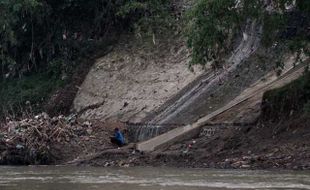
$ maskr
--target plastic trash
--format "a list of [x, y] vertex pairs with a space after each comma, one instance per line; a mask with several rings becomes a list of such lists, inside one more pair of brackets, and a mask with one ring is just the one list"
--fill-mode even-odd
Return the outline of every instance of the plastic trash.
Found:
[[16, 147], [18, 149], [24, 149], [24, 146], [19, 144], [17, 144]]

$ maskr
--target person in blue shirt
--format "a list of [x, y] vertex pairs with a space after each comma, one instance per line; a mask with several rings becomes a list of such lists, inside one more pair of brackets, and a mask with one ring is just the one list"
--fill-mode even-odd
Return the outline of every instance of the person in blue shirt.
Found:
[[121, 146], [125, 145], [125, 140], [123, 135], [119, 129], [120, 128], [115, 128], [114, 131], [114, 135], [115, 136], [111, 137], [111, 143], [115, 144], [121, 147]]

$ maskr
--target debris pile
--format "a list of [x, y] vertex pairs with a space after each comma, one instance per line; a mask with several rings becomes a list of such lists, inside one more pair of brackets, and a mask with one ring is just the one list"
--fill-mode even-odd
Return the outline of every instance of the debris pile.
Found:
[[57, 117], [50, 118], [45, 112], [30, 119], [26, 119], [18, 121], [8, 121], [0, 127], [0, 164], [49, 164], [55, 161], [59, 155], [53, 148], [56, 145], [64, 144], [70, 142], [72, 138], [90, 135], [93, 131], [91, 122], [87, 121], [81, 121], [77, 120], [76, 115], [71, 115], [67, 117], [61, 115]]

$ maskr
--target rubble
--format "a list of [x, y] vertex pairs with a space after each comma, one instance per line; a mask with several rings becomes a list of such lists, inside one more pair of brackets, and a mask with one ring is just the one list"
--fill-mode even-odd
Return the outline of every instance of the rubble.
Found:
[[33, 117], [17, 121], [9, 120], [0, 127], [0, 164], [48, 164], [58, 157], [51, 151], [51, 147], [56, 143], [68, 142], [73, 138], [79, 136], [85, 136], [91, 134], [93, 130], [91, 122], [87, 121], [82, 122], [77, 120], [75, 115], [71, 115], [67, 117], [61, 115], [57, 117], [50, 118], [46, 113], [42, 113]]
[[[43, 113], [34, 117], [17, 121], [9, 120], [0, 127], [0, 164], [14, 165], [46, 164], [87, 165], [107, 167], [163, 166], [188, 167], [234, 169], [268, 169], [273, 168], [306, 170], [310, 170], [309, 157], [309, 142], [308, 138], [309, 130], [308, 126], [300, 129], [300, 134], [293, 134], [289, 131], [283, 130], [283, 136], [282, 141], [274, 140], [268, 128], [257, 128], [253, 127], [252, 131], [244, 134], [238, 128], [228, 128], [225, 133], [217, 134], [209, 138], [199, 137], [173, 145], [166, 149], [151, 153], [145, 153], [137, 151], [134, 143], [130, 143], [126, 146], [120, 148], [110, 143], [110, 136], [116, 127], [126, 131], [126, 126], [121, 123], [79, 120], [74, 114], [67, 117], [61, 116], [50, 118], [47, 114]], [[259, 134], [266, 138], [263, 141]]]

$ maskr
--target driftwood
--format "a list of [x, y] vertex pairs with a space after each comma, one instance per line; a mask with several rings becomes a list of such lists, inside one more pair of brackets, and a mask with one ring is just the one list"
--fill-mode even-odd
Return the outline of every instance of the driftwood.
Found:
[[[59, 155], [54, 155], [50, 150], [55, 143], [62, 143], [69, 142], [71, 138], [77, 137], [80, 134], [86, 134], [88, 129], [90, 129], [93, 125], [89, 122], [79, 122], [74, 115], [68, 117], [60, 116], [51, 118], [45, 113], [36, 116], [32, 119], [26, 119], [18, 121], [9, 121], [0, 128], [0, 164], [11, 164], [9, 163], [18, 164], [43, 164], [40, 159], [44, 156], [44, 160], [48, 159], [51, 160]], [[14, 157], [18, 157], [18, 161], [14, 161]]]

